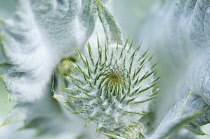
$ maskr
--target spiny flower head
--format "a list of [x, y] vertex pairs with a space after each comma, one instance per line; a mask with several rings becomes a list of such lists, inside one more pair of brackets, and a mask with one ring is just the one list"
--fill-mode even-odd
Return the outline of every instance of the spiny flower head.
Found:
[[148, 55], [148, 49], [145, 53], [140, 53], [140, 46], [134, 49], [133, 44], [128, 42], [128, 39], [124, 45], [124, 46], [119, 45], [111, 46], [101, 46], [98, 40], [98, 48], [94, 49], [88, 44], [88, 51], [86, 55], [83, 55], [77, 50], [78, 55], [81, 62], [76, 64], [69, 61], [69, 66], [74, 70], [64, 76], [68, 83], [67, 87], [62, 89], [62, 94], [55, 94], [53, 97], [60, 101], [74, 114], [78, 114], [87, 120], [87, 125], [90, 123], [95, 123], [98, 125], [96, 130], [100, 129], [107, 132], [114, 131], [119, 131], [127, 126], [124, 124], [131, 125], [139, 120], [142, 116], [147, 114], [150, 112], [148, 106], [150, 100], [154, 99], [157, 92], [155, 88], [157, 88], [157, 82], [158, 78], [155, 80], [153, 75], [158, 71], [154, 68], [156, 64], [152, 66], [149, 63], [153, 56]]

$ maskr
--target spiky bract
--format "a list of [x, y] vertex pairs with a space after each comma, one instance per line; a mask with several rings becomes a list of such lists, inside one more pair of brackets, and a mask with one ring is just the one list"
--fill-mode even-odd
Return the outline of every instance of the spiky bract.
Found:
[[137, 122], [142, 116], [148, 114], [148, 101], [154, 99], [157, 92], [155, 88], [157, 88], [157, 82], [153, 75], [158, 71], [154, 68], [156, 64], [154, 66], [150, 66], [149, 62], [152, 57], [148, 53], [148, 49], [145, 53], [140, 53], [140, 46], [135, 49], [134, 50], [132, 42], [130, 45], [127, 40], [124, 46], [119, 45], [111, 46], [101, 46], [98, 41], [98, 48], [93, 49], [89, 44], [88, 47], [88, 53], [86, 56], [81, 54], [77, 49], [81, 62], [76, 64], [70, 62], [69, 65], [75, 69], [65, 77], [68, 82], [68, 88], [62, 88], [63, 93], [59, 95], [54, 95], [55, 98], [61, 97], [65, 98], [61, 101], [67, 107], [74, 111], [73, 114], [80, 114], [82, 117], [87, 119], [87, 125], [92, 122], [98, 124], [97, 130], [102, 129], [107, 132], [120, 130], [126, 127], [125, 125], [133, 125], [133, 122]]
[[131, 125], [125, 125], [125, 127], [123, 131], [118, 135], [106, 133], [102, 133], [104, 134], [111, 138], [112, 139], [143, 139], [145, 138], [143, 134], [142, 134], [144, 131], [143, 132], [144, 128], [143, 124], [139, 123], [134, 123]]

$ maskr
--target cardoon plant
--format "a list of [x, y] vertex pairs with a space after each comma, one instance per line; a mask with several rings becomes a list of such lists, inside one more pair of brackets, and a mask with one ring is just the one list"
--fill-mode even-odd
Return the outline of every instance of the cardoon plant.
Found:
[[[43, 137], [48, 138], [96, 139], [162, 139], [170, 137], [191, 138], [187, 136], [183, 136], [182, 131], [186, 128], [188, 133], [192, 132], [201, 135], [206, 135], [200, 126], [209, 123], [209, 50], [208, 46], [209, 18], [209, 0], [203, 0], [176, 0], [160, 1], [154, 13], [148, 14], [145, 24], [136, 40], [140, 37], [144, 40], [144, 44], [136, 45], [135, 41], [125, 40], [123, 32], [110, 11], [104, 6], [109, 0], [15, 0], [16, 9], [12, 18], [0, 18], [0, 64], [1, 74], [0, 79], [4, 82], [9, 95], [8, 102], [16, 102], [16, 104], [0, 127], [17, 122], [23, 122], [18, 130], [25, 131], [29, 129], [36, 130], [35, 138]], [[165, 115], [161, 117], [162, 107], [166, 103], [170, 108]], [[103, 30], [95, 33], [94, 28]], [[177, 95], [164, 95], [173, 93]], [[146, 42], [150, 42], [151, 48]]]

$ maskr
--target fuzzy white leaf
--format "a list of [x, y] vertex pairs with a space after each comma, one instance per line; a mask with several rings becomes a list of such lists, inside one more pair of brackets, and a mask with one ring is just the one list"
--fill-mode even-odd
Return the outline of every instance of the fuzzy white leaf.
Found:
[[3, 76], [12, 100], [17, 101], [33, 101], [43, 96], [47, 86], [50, 82], [51, 77], [54, 69], [62, 57], [73, 55], [72, 48], [75, 47], [81, 48], [94, 29], [96, 17], [96, 9], [92, 0], [87, 1], [83, 6], [80, 0], [68, 0], [60, 1], [52, 0], [54, 1], [22, 0], [18, 0], [16, 4], [17, 10], [13, 18], [9, 20], [5, 20], [0, 26], [1, 38], [1, 52], [0, 67], [5, 70]]
[[117, 42], [121, 44], [123, 43], [123, 38], [121, 30], [118, 24], [116, 23], [114, 18], [108, 10], [100, 1], [101, 0], [96, 0], [97, 2], [97, 8], [100, 20], [104, 28], [105, 33], [108, 41], [110, 43], [115, 43]]
[[[210, 0], [168, 0], [162, 4], [149, 16], [148, 21], [143, 28], [143, 31], [141, 31], [142, 37], [144, 34], [145, 38], [144, 41], [151, 44], [153, 51], [157, 52], [157, 58], [161, 60], [160, 67], [160, 73], [168, 75], [162, 81], [162, 89], [164, 87], [163, 98], [167, 104], [162, 104], [162, 108], [158, 110], [160, 115], [161, 111], [167, 109], [166, 107], [171, 105], [175, 100], [180, 100], [185, 94], [191, 90], [194, 92], [191, 97], [196, 98], [188, 103], [186, 109], [195, 111], [194, 106], [196, 106], [196, 111], [201, 110], [205, 112], [197, 118], [201, 118], [191, 122], [197, 123], [197, 127], [205, 124], [210, 123], [210, 118], [208, 112], [210, 108], [210, 90], [209, 86], [210, 82], [210, 67], [209, 69], [210, 49], [209, 47], [210, 43], [209, 39], [210, 37]], [[201, 102], [199, 106], [194, 103], [200, 98]]]
[[190, 93], [189, 95], [175, 104], [168, 113], [165, 117], [161, 122], [160, 124], [153, 135], [147, 138], [150, 139], [162, 139], [168, 137], [169, 135], [177, 130], [185, 124], [189, 122], [193, 119], [198, 116], [203, 112], [200, 111], [184, 115], [182, 115], [186, 106]]

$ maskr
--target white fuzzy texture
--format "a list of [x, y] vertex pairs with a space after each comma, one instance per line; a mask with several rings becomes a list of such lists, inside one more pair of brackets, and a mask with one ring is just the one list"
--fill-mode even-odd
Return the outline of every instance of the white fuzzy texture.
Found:
[[[95, 7], [89, 3], [90, 11], [86, 11], [83, 9], [81, 0], [66, 0], [60, 1], [54, 0], [50, 1], [42, 0], [18, 0], [16, 4], [16, 12], [12, 19], [6, 20], [2, 23], [0, 23], [0, 32], [2, 36], [2, 48], [0, 48], [0, 63], [1, 63], [0, 67], [6, 71], [3, 74], [5, 82], [11, 98], [14, 101], [33, 101], [38, 99], [44, 95], [47, 89], [47, 85], [49, 84], [54, 68], [62, 58], [73, 54], [72, 51], [73, 46], [78, 48], [82, 47], [87, 39], [91, 34], [93, 30], [96, 17], [95, 10], [90, 10]], [[84, 11], [90, 17], [84, 17]]]
[[[74, 48], [81, 49], [84, 45], [94, 30], [97, 16], [99, 16], [103, 26], [103, 28], [108, 36], [111, 32], [110, 38], [112, 39], [115, 35], [121, 38], [120, 29], [114, 20], [113, 16], [108, 11], [102, 2], [107, 2], [107, 0], [99, 1], [101, 0], [20, 0], [16, 0], [15, 6], [16, 10], [13, 17], [9, 19], [0, 20], [0, 67], [3, 72], [3, 79], [9, 92], [10, 100], [18, 102], [16, 106], [3, 123], [3, 125], [9, 124], [18, 121], [24, 121], [24, 125], [23, 128], [37, 128], [38, 134], [43, 135], [51, 134], [54, 139], [55, 137], [61, 133], [65, 132], [72, 135], [71, 138], [76, 138], [76, 136], [87, 134], [90, 130], [80, 130], [84, 127], [79, 126], [82, 121], [72, 117], [69, 119], [63, 114], [57, 102], [51, 98], [52, 91], [58, 89], [54, 80], [62, 80], [53, 76], [56, 67], [63, 58], [71, 56], [75, 56]], [[84, 137], [92, 139], [96, 138], [95, 133]], [[91, 131], [92, 134], [95, 131]]]
[[[53, 75], [56, 67], [62, 58], [74, 55], [73, 50], [76, 46], [79, 50], [83, 46], [94, 30], [96, 18], [97, 17], [95, 4], [93, 0], [82, 1], [78, 0], [17, 0], [15, 5], [16, 7], [16, 11], [14, 15], [11, 19], [4, 19], [4, 21], [0, 23], [0, 67], [3, 72], [3, 79], [9, 92], [10, 100], [18, 102], [13, 110], [4, 121], [3, 125], [9, 124], [18, 121], [24, 121], [24, 128], [36, 128], [38, 129], [37, 133], [46, 135], [50, 134], [56, 138], [56, 136], [65, 132], [77, 136], [87, 131], [82, 131], [80, 126], [81, 120], [70, 120], [64, 116], [55, 100], [51, 98], [52, 94]], [[89, 138], [95, 138], [94, 135]]]
[[[165, 100], [158, 114], [162, 116], [167, 109], [173, 104], [174, 100], [179, 100], [186, 94], [190, 91], [194, 91], [193, 92], [186, 107], [186, 112], [189, 112], [199, 110], [204, 110], [204, 105], [206, 113], [205, 113], [200, 116], [200, 121], [203, 121], [203, 123], [199, 123], [199, 125], [197, 121], [198, 126], [205, 124], [210, 123], [209, 116], [207, 112], [210, 108], [210, 70], [209, 66], [210, 52], [210, 40], [210, 0], [169, 0], [162, 4], [150, 15], [146, 24], [141, 32], [144, 41], [152, 46], [153, 51], [157, 52], [157, 58], [161, 60], [159, 65], [160, 69], [160, 73], [165, 74], [160, 87], [163, 92], [162, 99], [166, 99]], [[199, 106], [194, 102], [198, 101], [202, 101]]]

